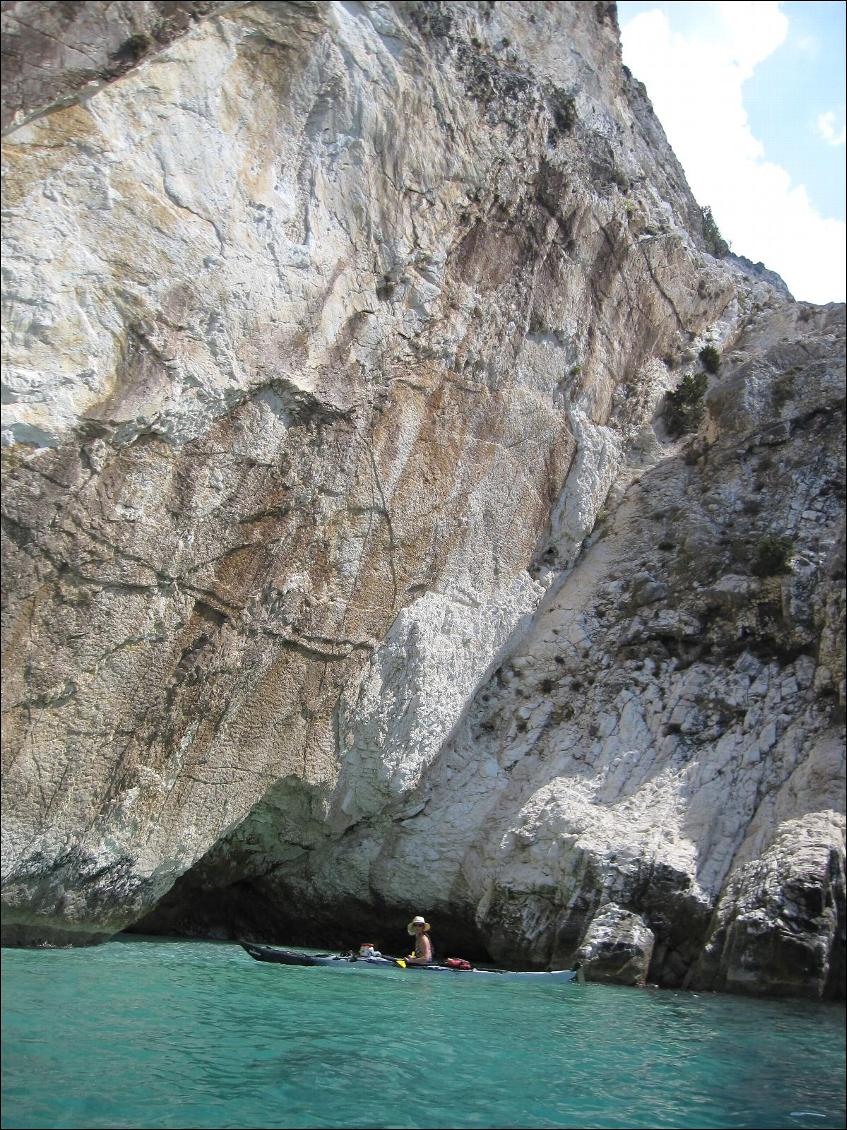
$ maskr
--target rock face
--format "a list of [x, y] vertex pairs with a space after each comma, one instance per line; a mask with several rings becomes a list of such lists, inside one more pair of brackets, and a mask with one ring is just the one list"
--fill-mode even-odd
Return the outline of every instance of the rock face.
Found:
[[[4, 147], [7, 219], [4, 397], [4, 941], [93, 942], [126, 927], [348, 944], [359, 928], [389, 951], [412, 912], [433, 920], [436, 945], [539, 967], [591, 953], [599, 977], [625, 933], [632, 953], [616, 978], [815, 996], [844, 993], [843, 308], [796, 304], [767, 274], [706, 253], [702, 218], [641, 88], [621, 66], [613, 4], [109, 4], [115, 20], [91, 43], [93, 5], [3, 5], [3, 13], [67, 41], [42, 63], [50, 82], [33, 86], [19, 50]], [[73, 62], [81, 42], [102, 70], [130, 19], [139, 52], [98, 80]], [[664, 396], [681, 385], [683, 424]]]
[[239, 6], [226, 0], [74, 0], [45, 4], [28, 0], [3, 0], [2, 130], [3, 134], [30, 120], [89, 96], [123, 75], [150, 54], [169, 44], [205, 16]]
[[645, 985], [655, 942], [655, 936], [639, 916], [612, 903], [607, 903], [595, 913], [576, 955], [587, 979], [615, 983]]

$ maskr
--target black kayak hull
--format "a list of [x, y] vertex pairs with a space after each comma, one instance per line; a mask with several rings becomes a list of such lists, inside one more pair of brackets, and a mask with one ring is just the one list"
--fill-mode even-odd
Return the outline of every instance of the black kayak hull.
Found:
[[240, 945], [254, 960], [292, 966], [329, 968], [348, 971], [357, 970], [399, 969], [465, 975], [503, 980], [529, 980], [535, 983], [565, 983], [577, 979], [577, 969], [543, 972], [527, 972], [471, 969], [465, 970], [436, 964], [428, 965], [407, 964], [400, 959], [388, 958], [365, 959], [341, 954], [320, 954], [314, 955], [256, 943], [241, 941]]

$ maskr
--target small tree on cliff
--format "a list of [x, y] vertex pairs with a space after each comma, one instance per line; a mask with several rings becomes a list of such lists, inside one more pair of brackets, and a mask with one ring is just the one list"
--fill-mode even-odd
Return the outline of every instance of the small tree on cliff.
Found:
[[704, 241], [707, 249], [715, 258], [724, 258], [730, 252], [730, 246], [722, 236], [715, 221], [710, 206], [705, 206], [701, 208], [703, 223], [702, 231]]

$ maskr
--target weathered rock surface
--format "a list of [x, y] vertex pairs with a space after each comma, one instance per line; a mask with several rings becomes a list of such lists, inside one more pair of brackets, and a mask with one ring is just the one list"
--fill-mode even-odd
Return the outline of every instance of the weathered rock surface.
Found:
[[[621, 67], [612, 4], [114, 4], [116, 23], [89, 44], [91, 5], [77, 5], [66, 45], [42, 61], [52, 79], [42, 90], [14, 73], [6, 160], [4, 433], [4, 940], [94, 941], [127, 926], [349, 943], [349, 930], [381, 928], [386, 950], [412, 910], [434, 918], [436, 943], [535, 966], [572, 961], [581, 941], [603, 950], [610, 904], [640, 931], [626, 978], [710, 987], [819, 996], [844, 992], [843, 308], [799, 304], [739, 260], [714, 261], [703, 248], [700, 214], [642, 90]], [[722, 353], [698, 434], [671, 438], [661, 415], [664, 392], [695, 372], [707, 341]], [[67, 54], [85, 41], [99, 66], [143, 16], [144, 53], [92, 89]], [[14, 19], [57, 19], [53, 5], [11, 4]], [[180, 13], [159, 37], [164, 7]]]
[[90, 96], [175, 39], [207, 15], [239, 6], [227, 0], [74, 0], [45, 4], [38, 0], [2, 0], [2, 129], [3, 133], [49, 111]]
[[576, 954], [587, 979], [615, 983], [643, 985], [646, 981], [655, 942], [655, 936], [639, 916], [612, 903], [606, 903], [593, 917]]

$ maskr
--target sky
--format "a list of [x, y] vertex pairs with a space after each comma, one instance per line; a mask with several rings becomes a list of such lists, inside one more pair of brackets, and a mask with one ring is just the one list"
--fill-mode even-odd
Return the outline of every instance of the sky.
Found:
[[768, 0], [716, 2], [618, 2], [624, 62], [643, 84], [699, 203], [710, 207], [719, 229], [733, 251], [780, 273], [796, 299], [820, 303], [845, 300], [845, 5], [840, 2], [772, 2]]

